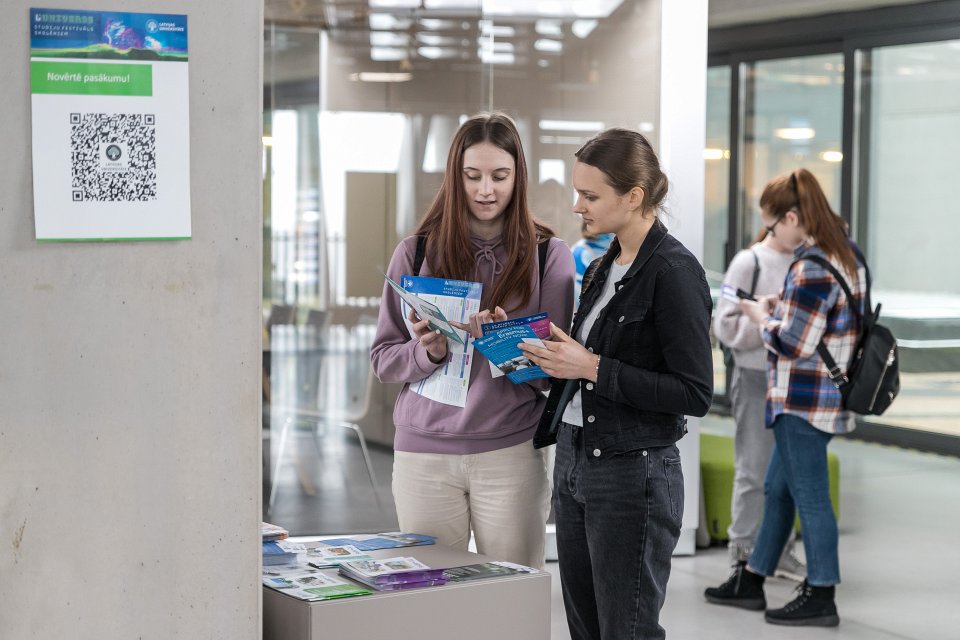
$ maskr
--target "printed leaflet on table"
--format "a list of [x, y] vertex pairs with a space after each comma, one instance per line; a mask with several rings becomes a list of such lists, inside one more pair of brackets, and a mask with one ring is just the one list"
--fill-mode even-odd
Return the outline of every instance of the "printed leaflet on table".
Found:
[[324, 545], [331, 546], [342, 546], [349, 545], [363, 551], [369, 551], [435, 544], [436, 538], [421, 534], [394, 532], [375, 534], [365, 534], [319, 541]]
[[269, 565], [284, 564], [296, 562], [298, 554], [307, 552], [307, 548], [302, 543], [293, 543], [286, 541], [263, 541], [262, 545], [263, 565]]
[[339, 570], [340, 574], [378, 590], [393, 590], [445, 584], [446, 580], [443, 575], [444, 569], [433, 569], [412, 557], [395, 557], [386, 559], [348, 562], [341, 564]]
[[347, 545], [329, 546], [326, 545], [307, 550], [307, 556], [309, 560], [309, 565], [318, 568], [335, 568], [340, 566], [344, 562], [362, 560], [370, 560], [372, 557], [364, 553], [359, 549], [351, 545]]
[[274, 541], [286, 539], [289, 535], [288, 531], [280, 526], [264, 522], [262, 522], [261, 527], [262, 541]]
[[314, 568], [305, 567], [301, 565], [264, 568], [262, 582], [266, 586], [282, 592], [295, 598], [311, 601], [323, 600], [372, 594], [371, 590], [367, 588], [324, 573]]
[[464, 582], [522, 574], [538, 573], [538, 570], [520, 565], [503, 561], [490, 562], [449, 568], [444, 570], [444, 576], [448, 582]]

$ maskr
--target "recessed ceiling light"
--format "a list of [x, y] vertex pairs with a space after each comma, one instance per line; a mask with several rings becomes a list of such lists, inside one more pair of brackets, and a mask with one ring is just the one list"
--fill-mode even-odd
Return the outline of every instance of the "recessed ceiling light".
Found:
[[792, 127], [790, 128], [779, 128], [774, 130], [774, 135], [778, 138], [786, 140], [808, 140], [815, 137], [815, 129], [804, 127]]
[[392, 73], [386, 72], [361, 72], [357, 73], [352, 73], [349, 77], [351, 81], [388, 83], [405, 82], [412, 79], [412, 74], [403, 72]]
[[542, 38], [535, 41], [534, 47], [537, 51], [553, 53], [557, 53], [562, 52], [563, 46], [562, 42], [555, 40]]
[[604, 123], [599, 121], [582, 121], [560, 120], [551, 120], [545, 119], [539, 121], [539, 129], [547, 131], [565, 131], [588, 132], [596, 132], [604, 129]]

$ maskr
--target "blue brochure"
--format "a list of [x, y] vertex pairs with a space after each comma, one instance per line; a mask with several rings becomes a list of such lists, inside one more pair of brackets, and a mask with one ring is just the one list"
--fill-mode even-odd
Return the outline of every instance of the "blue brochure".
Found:
[[525, 325], [530, 326], [536, 335], [543, 339], [549, 338], [551, 333], [550, 326], [550, 322], [546, 311], [533, 315], [480, 325], [484, 336], [504, 328]]
[[474, 347], [478, 350], [492, 363], [507, 376], [512, 383], [517, 384], [533, 379], [550, 377], [540, 367], [533, 364], [519, 348], [518, 344], [522, 342], [539, 346], [544, 346], [542, 341], [527, 323], [515, 326], [509, 326], [493, 331], [474, 341]]

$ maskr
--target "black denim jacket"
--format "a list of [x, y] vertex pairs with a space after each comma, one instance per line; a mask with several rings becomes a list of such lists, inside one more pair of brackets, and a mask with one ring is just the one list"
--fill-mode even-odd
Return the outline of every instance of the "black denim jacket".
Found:
[[[595, 322], [584, 346], [601, 357], [597, 383], [584, 380], [553, 380], [548, 401], [533, 441], [536, 449], [556, 442], [556, 430], [564, 409], [579, 384], [584, 414], [583, 443], [588, 456], [599, 458], [639, 449], [673, 444], [686, 433], [686, 415], [704, 416], [712, 403], [713, 369], [709, 332], [712, 303], [704, 272], [696, 258], [657, 221], [649, 232], [627, 274], [616, 285], [616, 292]], [[590, 264], [571, 332], [574, 336], [603, 290], [610, 265], [620, 250], [616, 238], [607, 254]]]

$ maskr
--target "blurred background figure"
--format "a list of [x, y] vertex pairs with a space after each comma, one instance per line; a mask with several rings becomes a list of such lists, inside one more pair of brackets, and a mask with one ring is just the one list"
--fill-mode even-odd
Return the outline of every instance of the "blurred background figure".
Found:
[[607, 250], [614, 236], [613, 233], [594, 234], [589, 232], [586, 224], [582, 222], [581, 231], [582, 238], [573, 245], [572, 249], [576, 270], [574, 305], [579, 306], [580, 293], [584, 274], [592, 261], [602, 256]]

